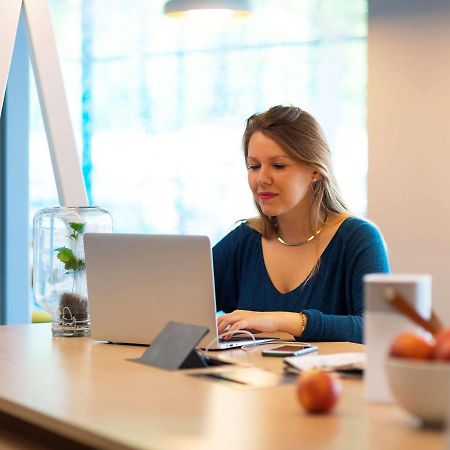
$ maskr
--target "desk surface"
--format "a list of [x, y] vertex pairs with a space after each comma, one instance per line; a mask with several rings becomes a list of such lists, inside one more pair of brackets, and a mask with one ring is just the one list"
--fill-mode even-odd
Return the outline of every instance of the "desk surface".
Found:
[[[314, 449], [425, 449], [430, 450], [444, 448], [445, 433], [421, 428], [412, 418], [395, 406], [367, 403], [362, 399], [362, 380], [344, 379], [344, 397], [332, 415], [306, 415], [296, 401], [294, 383], [267, 388], [242, 389], [228, 383], [199, 379], [182, 372], [168, 372], [128, 361], [141, 356], [143, 347], [98, 343], [89, 338], [52, 338], [49, 324], [0, 326], [0, 411], [93, 447], [105, 449], [248, 449], [263, 450], [304, 448]], [[253, 361], [259, 366], [281, 373], [282, 358], [261, 358], [259, 346], [248, 353], [241, 350], [222, 352], [222, 356], [246, 362]], [[362, 345], [344, 343], [319, 343], [320, 352], [362, 351]], [[0, 426], [0, 441], [9, 432]]]

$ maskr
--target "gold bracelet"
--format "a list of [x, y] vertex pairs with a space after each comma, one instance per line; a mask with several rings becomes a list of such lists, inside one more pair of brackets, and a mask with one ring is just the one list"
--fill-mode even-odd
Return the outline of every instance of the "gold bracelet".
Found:
[[306, 325], [306, 317], [304, 313], [302, 312], [299, 313], [301, 318], [302, 323], [301, 326], [302, 326], [300, 336], [302, 335], [305, 329]]

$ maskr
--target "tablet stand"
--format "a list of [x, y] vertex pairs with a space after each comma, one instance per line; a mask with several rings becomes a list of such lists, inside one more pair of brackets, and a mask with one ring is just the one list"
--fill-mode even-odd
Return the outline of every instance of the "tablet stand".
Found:
[[149, 347], [137, 361], [141, 363], [169, 370], [188, 369], [207, 367], [207, 363], [202, 359], [195, 349], [197, 345], [208, 332], [208, 328], [171, 321], [164, 328]]

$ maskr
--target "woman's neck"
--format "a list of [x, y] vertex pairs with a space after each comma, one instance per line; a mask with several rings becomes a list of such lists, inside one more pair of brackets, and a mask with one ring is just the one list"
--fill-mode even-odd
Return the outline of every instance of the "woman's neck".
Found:
[[297, 215], [294, 217], [279, 216], [277, 219], [278, 224], [277, 231], [278, 236], [282, 237], [284, 241], [294, 242], [298, 242], [307, 239], [314, 234], [318, 230], [313, 230], [311, 226], [310, 212], [300, 215], [302, 216]]
[[289, 242], [301, 242], [307, 239], [311, 236], [315, 234], [320, 230], [325, 233], [329, 230], [337, 229], [342, 222], [352, 215], [350, 214], [345, 214], [332, 213], [325, 215], [326, 214], [321, 215], [317, 230], [312, 230], [309, 221], [309, 216], [305, 216], [302, 221], [286, 220], [286, 218], [281, 217], [277, 219], [278, 223], [277, 234], [282, 237], [283, 240]]

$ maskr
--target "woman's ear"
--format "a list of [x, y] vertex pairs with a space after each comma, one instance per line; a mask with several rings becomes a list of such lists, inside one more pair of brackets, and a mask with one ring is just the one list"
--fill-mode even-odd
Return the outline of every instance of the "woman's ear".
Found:
[[314, 182], [318, 181], [322, 179], [322, 176], [319, 171], [315, 170], [312, 173], [312, 182]]

